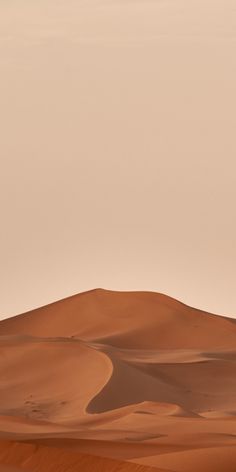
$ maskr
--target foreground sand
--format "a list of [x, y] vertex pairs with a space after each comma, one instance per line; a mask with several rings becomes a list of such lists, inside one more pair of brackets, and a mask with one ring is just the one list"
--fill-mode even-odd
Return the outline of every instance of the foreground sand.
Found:
[[158, 470], [177, 472], [236, 472], [236, 324], [234, 320], [216, 316], [188, 307], [177, 301], [161, 294], [145, 292], [115, 292], [97, 289], [55, 303], [16, 317], [0, 321], [0, 341], [1, 345], [0, 368], [1, 395], [0, 410], [0, 471], [114, 471], [132, 472]]

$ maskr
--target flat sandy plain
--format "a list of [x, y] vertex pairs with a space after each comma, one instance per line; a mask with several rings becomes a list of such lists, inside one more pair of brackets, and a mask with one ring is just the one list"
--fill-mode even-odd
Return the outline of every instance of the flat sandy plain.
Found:
[[1, 395], [0, 408], [0, 471], [102, 471], [147, 472], [152, 470], [178, 472], [236, 472], [236, 322], [232, 319], [214, 315], [191, 308], [167, 296], [152, 292], [116, 292], [100, 289], [94, 289], [0, 322], [0, 341], [1, 345], [0, 368]]

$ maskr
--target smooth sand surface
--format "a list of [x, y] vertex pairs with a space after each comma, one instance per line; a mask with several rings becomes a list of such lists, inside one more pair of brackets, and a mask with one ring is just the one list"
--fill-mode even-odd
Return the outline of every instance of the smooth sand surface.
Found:
[[95, 471], [138, 471], [160, 470], [176, 472], [236, 472], [236, 324], [234, 320], [209, 314], [187, 306], [167, 296], [151, 292], [116, 292], [100, 289], [96, 289], [57, 302], [35, 310], [0, 322], [0, 373], [1, 391], [0, 414], [0, 471]]

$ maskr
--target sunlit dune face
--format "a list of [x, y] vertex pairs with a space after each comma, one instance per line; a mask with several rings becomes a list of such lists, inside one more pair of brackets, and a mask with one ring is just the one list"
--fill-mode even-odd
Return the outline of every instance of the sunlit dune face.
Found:
[[39, 0], [1, 0], [0, 7], [0, 291], [0, 472], [236, 472], [236, 309], [235, 300], [236, 236], [235, 207], [236, 143], [235, 139], [236, 79], [236, 9], [234, 0]]
[[96, 289], [57, 302], [27, 313], [0, 322], [0, 367], [1, 389], [0, 420], [0, 470], [7, 465], [32, 472], [44, 470], [68, 472], [80, 471], [139, 472], [165, 471], [192, 472], [215, 472], [234, 471], [236, 456], [235, 420], [236, 416], [236, 382], [235, 378], [236, 356], [236, 324], [234, 320], [214, 315], [189, 307], [174, 299], [158, 293], [146, 292], [118, 292]]

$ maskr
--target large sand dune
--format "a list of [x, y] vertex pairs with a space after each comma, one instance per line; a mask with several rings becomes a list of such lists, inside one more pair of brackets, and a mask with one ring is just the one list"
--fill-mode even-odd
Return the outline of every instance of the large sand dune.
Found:
[[134, 472], [157, 470], [177, 472], [236, 472], [236, 323], [231, 319], [206, 313], [189, 307], [167, 296], [149, 292], [115, 292], [97, 289], [74, 296], [18, 316], [0, 322], [0, 341], [1, 345], [0, 368], [1, 395], [0, 410], [0, 471], [89, 471], [94, 470]]

